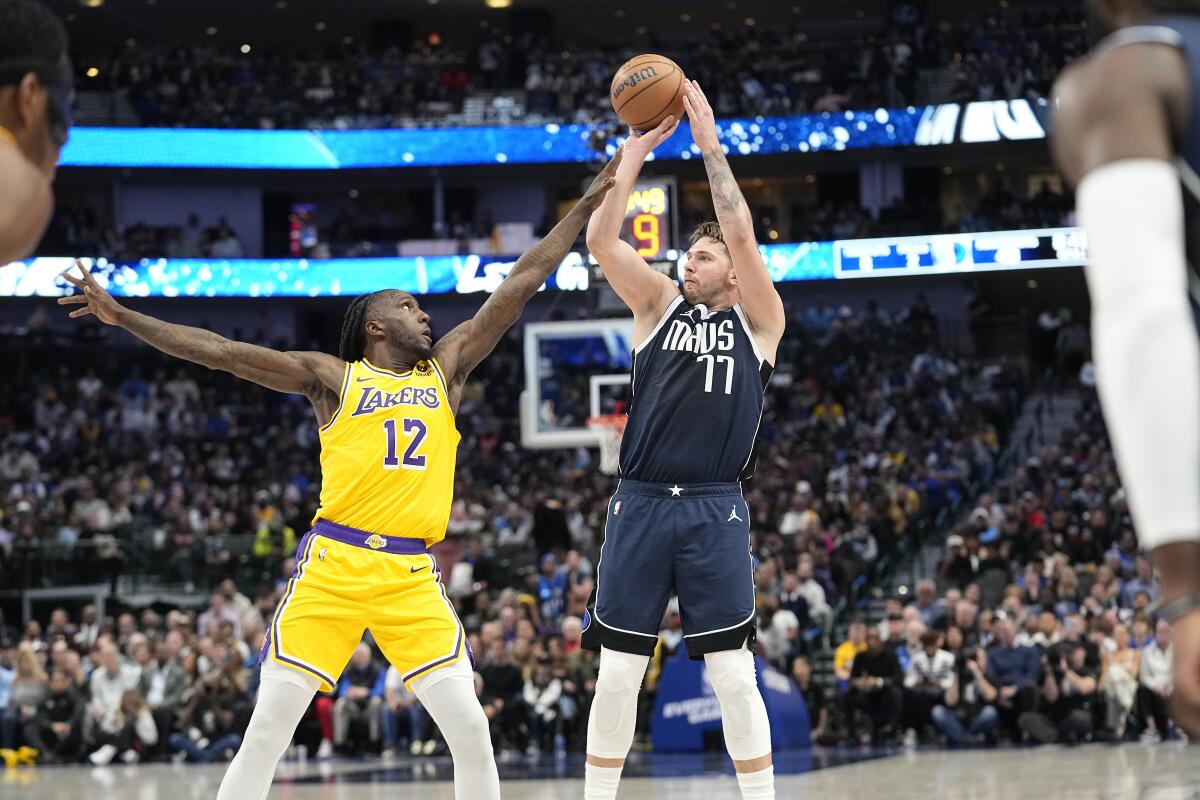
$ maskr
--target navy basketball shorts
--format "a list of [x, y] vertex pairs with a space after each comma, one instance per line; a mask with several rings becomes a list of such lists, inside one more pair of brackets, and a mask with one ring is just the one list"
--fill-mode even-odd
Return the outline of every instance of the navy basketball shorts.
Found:
[[672, 593], [678, 597], [684, 638], [690, 658], [699, 659], [706, 653], [738, 649], [755, 635], [755, 602], [752, 559], [749, 550], [749, 511], [738, 484], [700, 484], [672, 485], [622, 480], [610, 502], [595, 585], [581, 644], [592, 651], [603, 647], [634, 654], [653, 655], [664, 614]]

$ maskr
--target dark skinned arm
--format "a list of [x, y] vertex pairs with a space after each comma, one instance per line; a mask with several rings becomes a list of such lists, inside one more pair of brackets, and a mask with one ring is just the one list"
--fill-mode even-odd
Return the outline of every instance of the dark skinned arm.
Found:
[[312, 401], [321, 424], [327, 422], [336, 408], [345, 371], [345, 361], [325, 353], [300, 351], [284, 352], [231, 340], [204, 329], [170, 323], [132, 310], [118, 303], [80, 263], [83, 278], [77, 278], [69, 273], [63, 273], [65, 279], [81, 290], [81, 294], [59, 298], [59, 305], [81, 305], [68, 316], [75, 318], [93, 314], [104, 323], [122, 328], [162, 352], [212, 369], [225, 371], [273, 390], [306, 395]]
[[435, 349], [435, 356], [448, 378], [451, 408], [457, 410], [463, 386], [471, 371], [492, 351], [503, 336], [519, 319], [525, 306], [564, 259], [593, 211], [599, 206], [614, 181], [613, 177], [622, 158], [619, 152], [595, 179], [584, 196], [548, 235], [521, 256], [507, 277], [485, 302], [473, 318], [459, 325], [439, 341]]

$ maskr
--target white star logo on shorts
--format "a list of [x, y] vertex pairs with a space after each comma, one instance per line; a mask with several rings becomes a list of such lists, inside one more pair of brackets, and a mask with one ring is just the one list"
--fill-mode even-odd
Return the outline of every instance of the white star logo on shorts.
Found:
[[677, 497], [681, 496], [682, 488], [677, 485], [670, 487], [671, 495], [673, 497]]

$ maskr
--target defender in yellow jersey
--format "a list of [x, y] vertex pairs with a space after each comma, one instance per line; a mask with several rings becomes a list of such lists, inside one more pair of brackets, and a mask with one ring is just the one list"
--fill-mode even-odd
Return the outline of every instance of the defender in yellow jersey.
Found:
[[524, 307], [560, 263], [612, 183], [620, 153], [601, 172], [582, 199], [544, 239], [524, 254], [477, 314], [434, 344], [427, 315], [408, 292], [388, 289], [354, 299], [344, 319], [338, 358], [321, 352], [281, 352], [229, 340], [206, 330], [167, 323], [120, 306], [82, 265], [83, 277], [63, 276], [82, 292], [58, 303], [83, 305], [69, 316], [95, 315], [103, 322], [119, 326], [166, 353], [229, 372], [275, 390], [307, 395], [315, 411], [321, 439], [322, 493], [314, 524], [299, 544], [296, 567], [274, 614], [262, 656], [262, 681], [249, 727], [218, 793], [217, 800], [264, 800], [277, 764], [317, 689], [331, 689], [367, 628], [442, 731], [455, 761], [455, 795], [461, 800], [497, 800], [499, 785], [487, 720], [476, 698], [465, 633], [441, 582], [437, 563], [426, 547], [443, 539], [451, 505], [458, 435], [454, 418], [467, 376], [518, 319]]

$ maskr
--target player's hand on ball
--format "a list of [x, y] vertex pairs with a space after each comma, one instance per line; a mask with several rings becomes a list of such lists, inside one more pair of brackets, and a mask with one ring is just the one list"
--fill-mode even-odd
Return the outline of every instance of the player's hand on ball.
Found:
[[619, 148], [615, 155], [595, 178], [587, 191], [580, 201], [580, 205], [589, 212], [595, 211], [603, 201], [605, 196], [615, 183], [615, 175], [623, 156], [623, 151]]
[[61, 297], [56, 301], [60, 305], [80, 305], [84, 306], [70, 312], [69, 317], [75, 318], [93, 314], [102, 322], [112, 325], [118, 324], [118, 318], [125, 308], [115, 301], [106, 289], [101, 286], [82, 262], [77, 260], [76, 265], [82, 273], [82, 278], [77, 278], [71, 274], [69, 270], [63, 272], [60, 276], [80, 290], [82, 294]]
[[684, 93], [684, 107], [689, 120], [692, 134], [695, 143], [700, 149], [705, 154], [717, 151], [720, 147], [713, 111], [705, 95], [695, 80], [686, 82]]
[[1200, 737], [1200, 610], [1195, 610], [1175, 620], [1171, 627], [1171, 634], [1173, 653], [1173, 678], [1174, 688], [1171, 698], [1171, 715], [1178, 725], [1192, 738]]
[[657, 127], [640, 135], [631, 129], [630, 134], [624, 144], [624, 148], [631, 157], [646, 158], [657, 146], [671, 137], [675, 132], [678, 126], [679, 120], [673, 116], [667, 116]]

